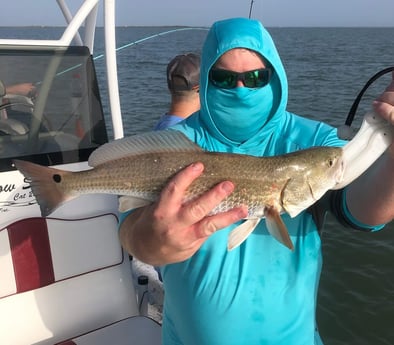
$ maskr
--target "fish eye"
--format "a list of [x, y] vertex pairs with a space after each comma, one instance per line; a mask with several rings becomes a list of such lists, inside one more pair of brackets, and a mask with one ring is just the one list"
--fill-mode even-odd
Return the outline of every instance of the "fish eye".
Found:
[[332, 167], [334, 164], [334, 160], [333, 159], [329, 159], [328, 164], [329, 167]]
[[61, 182], [61, 176], [58, 174], [54, 174], [53, 177], [54, 182], [59, 183]]

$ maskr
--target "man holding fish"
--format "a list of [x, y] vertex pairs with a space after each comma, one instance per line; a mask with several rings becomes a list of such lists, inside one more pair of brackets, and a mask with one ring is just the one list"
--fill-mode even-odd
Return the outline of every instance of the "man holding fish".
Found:
[[[351, 183], [356, 176], [351, 171], [357, 152], [354, 138], [349, 144], [338, 138], [336, 129], [326, 124], [303, 118], [287, 111], [287, 79], [282, 63], [271, 37], [260, 22], [244, 18], [236, 18], [216, 22], [209, 31], [202, 52], [200, 78], [200, 110], [169, 130], [149, 133], [112, 142], [97, 149], [89, 158], [92, 170], [73, 173], [16, 160], [16, 166], [29, 180], [44, 217], [65, 201], [79, 194], [100, 192], [127, 195], [120, 200], [120, 210], [134, 209], [121, 215], [120, 236], [123, 247], [141, 261], [160, 267], [165, 290], [163, 318], [163, 345], [213, 345], [266, 344], [299, 345], [322, 344], [315, 320], [316, 298], [322, 263], [320, 232], [326, 212], [331, 211], [340, 222], [352, 228], [369, 231], [379, 230], [394, 217], [394, 143], [390, 143], [393, 126], [388, 126], [387, 149], [363, 175]], [[394, 80], [373, 104], [374, 118], [386, 124], [385, 120], [394, 125]]]
[[[212, 215], [211, 211], [238, 187], [231, 181], [223, 181], [196, 199], [184, 203], [184, 195], [189, 187], [204, 171], [203, 163], [196, 162], [179, 172], [167, 185], [156, 202], [124, 215], [120, 230], [122, 244], [132, 254], [144, 262], [161, 267], [165, 291], [163, 322], [163, 344], [207, 345], [238, 344], [322, 344], [315, 320], [316, 297], [321, 268], [321, 241], [319, 233], [322, 217], [326, 211], [332, 211], [340, 222], [354, 228], [370, 231], [378, 230], [394, 218], [394, 144], [359, 178], [344, 189], [329, 192], [318, 202], [293, 218], [285, 213], [281, 218], [275, 204], [264, 210], [265, 220], [255, 222], [248, 220], [247, 206], [239, 206], [225, 212]], [[254, 156], [274, 156], [315, 146], [343, 146], [345, 142], [338, 139], [336, 130], [327, 125], [302, 118], [286, 111], [287, 99], [287, 82], [284, 69], [271, 37], [258, 21], [237, 18], [216, 22], [207, 35], [202, 54], [200, 89], [201, 110], [182, 123], [170, 129], [180, 131], [205, 150], [246, 154]], [[373, 104], [374, 112], [394, 125], [394, 80]], [[292, 251], [268, 235], [270, 226], [273, 233], [278, 229], [280, 238], [280, 217], [289, 232]], [[241, 243], [229, 252], [226, 245], [230, 231], [245, 223]]]

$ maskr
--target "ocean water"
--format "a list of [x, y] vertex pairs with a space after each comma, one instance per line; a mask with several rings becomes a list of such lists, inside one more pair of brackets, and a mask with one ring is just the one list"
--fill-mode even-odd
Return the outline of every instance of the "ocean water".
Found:
[[[394, 226], [393, 222], [377, 233], [367, 233], [345, 229], [328, 216], [323, 234], [323, 268], [318, 297], [317, 321], [322, 337], [326, 345], [373, 345], [394, 344], [394, 248]], [[270, 31], [274, 39], [288, 74], [289, 92], [288, 110], [304, 116], [324, 121], [336, 126], [343, 124], [354, 99], [370, 77], [381, 69], [394, 65], [392, 37], [394, 37], [394, 28], [271, 28]], [[125, 135], [151, 130], [161, 114], [167, 110], [169, 102], [165, 73], [167, 63], [176, 54], [187, 52], [200, 52], [207, 30], [200, 28], [147, 27], [119, 27], [117, 33], [118, 63], [121, 106], [124, 119]], [[60, 28], [0, 28], [0, 37], [19, 37], [58, 38], [62, 32]], [[355, 126], [359, 125], [363, 115], [370, 107], [370, 103], [388, 84], [391, 78], [387, 75], [375, 83], [365, 94], [356, 117]], [[104, 110], [108, 115], [107, 86], [103, 78], [104, 58], [97, 58], [95, 62], [98, 75]], [[103, 53], [102, 30], [96, 34], [94, 57]], [[113, 132], [108, 121], [109, 132]], [[145, 39], [137, 44], [133, 43]]]

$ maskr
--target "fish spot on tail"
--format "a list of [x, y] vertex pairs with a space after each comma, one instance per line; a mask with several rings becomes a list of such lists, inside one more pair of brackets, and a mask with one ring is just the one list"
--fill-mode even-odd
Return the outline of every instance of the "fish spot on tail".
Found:
[[18, 160], [14, 160], [13, 162], [15, 166], [25, 177], [29, 181], [30, 187], [40, 207], [41, 213], [44, 217], [50, 214], [66, 200], [70, 199], [70, 196], [64, 194], [60, 185], [66, 175], [71, 173], [57, 169], [39, 165], [31, 162]]

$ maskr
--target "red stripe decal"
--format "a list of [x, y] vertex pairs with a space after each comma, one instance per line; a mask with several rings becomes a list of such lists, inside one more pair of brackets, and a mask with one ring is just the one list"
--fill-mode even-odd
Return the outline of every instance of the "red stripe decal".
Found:
[[46, 220], [42, 218], [30, 218], [15, 223], [7, 227], [12, 255], [17, 291], [18, 293], [31, 290], [48, 285], [54, 282], [54, 275]]

